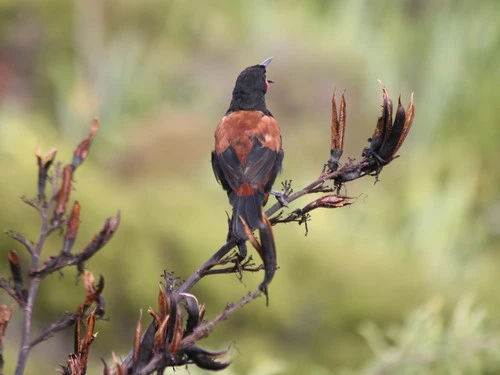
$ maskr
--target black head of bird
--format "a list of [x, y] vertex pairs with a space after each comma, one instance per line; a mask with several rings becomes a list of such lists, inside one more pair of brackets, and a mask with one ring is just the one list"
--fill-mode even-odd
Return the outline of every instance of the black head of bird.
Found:
[[272, 60], [272, 56], [260, 64], [248, 67], [240, 73], [236, 81], [229, 110], [228, 112], [240, 110], [260, 110], [267, 114], [269, 112], [266, 107], [265, 99], [265, 95], [268, 91], [269, 85], [272, 81], [266, 79], [266, 69], [268, 65]]

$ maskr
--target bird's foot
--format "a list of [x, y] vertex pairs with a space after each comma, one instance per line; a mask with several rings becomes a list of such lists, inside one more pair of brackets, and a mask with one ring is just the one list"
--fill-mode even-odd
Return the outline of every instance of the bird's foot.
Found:
[[239, 241], [237, 242], [238, 252], [238, 259], [239, 263], [243, 262], [247, 255], [247, 250], [246, 241]]
[[282, 207], [288, 207], [288, 201], [285, 199], [289, 196], [283, 191], [271, 190], [269, 193], [275, 196], [278, 201]]

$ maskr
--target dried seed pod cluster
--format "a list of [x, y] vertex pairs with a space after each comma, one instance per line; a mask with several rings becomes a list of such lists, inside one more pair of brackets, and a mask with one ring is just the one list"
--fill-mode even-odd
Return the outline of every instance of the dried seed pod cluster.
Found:
[[386, 165], [395, 158], [396, 153], [399, 149], [404, 141], [411, 127], [414, 118], [415, 110], [414, 112], [413, 93], [411, 96], [410, 103], [406, 112], [401, 103], [401, 98], [398, 99], [398, 106], [393, 123], [393, 103], [385, 86], [382, 86], [383, 92], [382, 114], [378, 119], [376, 128], [371, 138], [369, 139], [370, 145], [363, 150], [363, 156], [369, 158], [374, 158], [382, 165]]
[[177, 295], [168, 288], [161, 287], [158, 298], [158, 307], [156, 311], [150, 308], [149, 312], [153, 319], [153, 331], [146, 334], [150, 339], [141, 341], [142, 331], [141, 315], [137, 324], [132, 361], [126, 364], [115, 363], [115, 374], [147, 374], [157, 371], [162, 371], [168, 367], [179, 366], [192, 363], [203, 369], [215, 371], [224, 369], [230, 365], [230, 361], [223, 361], [217, 360], [228, 354], [228, 350], [224, 350], [215, 352], [207, 350], [197, 345], [196, 341], [207, 336], [210, 331], [202, 326], [205, 309], [204, 304], [199, 304], [197, 298], [189, 293], [181, 293]]
[[331, 128], [331, 139], [330, 158], [327, 164], [330, 170], [335, 172], [339, 167], [339, 161], [341, 157], [343, 152], [344, 142], [344, 135], [346, 123], [346, 104], [344, 92], [342, 94], [339, 111], [337, 114], [337, 108], [335, 90], [332, 97], [332, 105]]

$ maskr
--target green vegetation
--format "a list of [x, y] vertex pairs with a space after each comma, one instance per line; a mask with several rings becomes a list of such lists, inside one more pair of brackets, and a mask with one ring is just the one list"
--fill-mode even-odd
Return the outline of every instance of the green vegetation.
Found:
[[[362, 197], [350, 208], [315, 212], [306, 238], [302, 227], [284, 224], [275, 230], [280, 268], [270, 288], [270, 307], [258, 299], [217, 328], [203, 346], [218, 349], [233, 343], [234, 362], [226, 374], [492, 374], [500, 372], [500, 295], [497, 291], [500, 271], [500, 170], [498, 163], [500, 136], [500, 90], [500, 4], [496, 1], [323, 1], [191, 1], [165, 0], [65, 1], [53, 0], [25, 2], [6, 0], [0, 3], [0, 226], [35, 236], [38, 217], [16, 197], [36, 194], [35, 147], [59, 146], [58, 161], [68, 162], [74, 145], [86, 134], [93, 116], [102, 122], [89, 159], [76, 176], [74, 198], [82, 202], [81, 224], [76, 246], [84, 246], [106, 218], [121, 209], [122, 225], [110, 244], [86, 266], [96, 275], [104, 275], [108, 321], [97, 322], [98, 337], [92, 349], [93, 367], [88, 373], [100, 373], [100, 357], [110, 360], [112, 351], [123, 355], [131, 348], [138, 311], [155, 305], [158, 281], [165, 268], [182, 277], [186, 277], [223, 243], [226, 233], [227, 198], [213, 176], [209, 160], [215, 126], [227, 108], [235, 78], [242, 69], [274, 55], [267, 76], [275, 82], [268, 95], [268, 105], [282, 127], [285, 155], [283, 179], [292, 179], [296, 189], [316, 176], [328, 157], [331, 90], [347, 89], [347, 127], [345, 156], [359, 158], [379, 114], [381, 91], [377, 78], [385, 84], [394, 99], [400, 92], [405, 106], [414, 91], [416, 112], [413, 128], [396, 161], [385, 169], [376, 185], [368, 178], [349, 185], [347, 195]], [[75, 282], [76, 270], [52, 277], [41, 287], [37, 327], [42, 327], [63, 311], [73, 309], [83, 297], [82, 287]], [[233, 276], [212, 276], [196, 286], [194, 293], [208, 305], [207, 318], [213, 317], [228, 301], [235, 301], [261, 281], [262, 274], [246, 274], [242, 284]], [[33, 351], [27, 374], [51, 373], [72, 349], [72, 332], [58, 335]], [[14, 372], [20, 321], [12, 321], [7, 332], [5, 374]], [[1, 260], [17, 244], [5, 236], [0, 238]], [[0, 261], [0, 274], [7, 275], [7, 261]], [[7, 295], [1, 294], [0, 303], [10, 303]], [[190, 374], [203, 373], [190, 367]]]

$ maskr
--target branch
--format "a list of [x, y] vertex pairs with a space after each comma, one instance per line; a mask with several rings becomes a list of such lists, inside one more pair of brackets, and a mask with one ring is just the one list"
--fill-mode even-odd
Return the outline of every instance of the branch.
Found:
[[[77, 147], [74, 152], [72, 162], [61, 169], [61, 163], [53, 164], [57, 150], [52, 148], [43, 158], [38, 147], [35, 152], [38, 168], [37, 198], [33, 199], [22, 198], [24, 202], [37, 210], [40, 216], [40, 227], [38, 240], [35, 244], [28, 240], [21, 234], [10, 231], [6, 232], [9, 236], [24, 245], [31, 257], [31, 262], [28, 273], [29, 279], [29, 286], [24, 290], [21, 274], [21, 268], [17, 254], [13, 251], [9, 253], [9, 259], [14, 287], [5, 279], [0, 279], [0, 285], [23, 309], [23, 318], [18, 360], [15, 375], [23, 375], [29, 353], [32, 347], [48, 338], [53, 334], [73, 324], [77, 318], [83, 316], [89, 305], [95, 302], [98, 308], [97, 314], [104, 313], [103, 307], [104, 301], [100, 295], [103, 285], [99, 286], [92, 294], [88, 294], [86, 300], [75, 314], [64, 316], [39, 333], [37, 337], [30, 341], [33, 312], [40, 283], [44, 277], [59, 270], [64, 267], [75, 265], [83, 272], [83, 263], [91, 257], [109, 241], [118, 226], [120, 218], [119, 212], [116, 216], [107, 219], [103, 228], [85, 248], [79, 253], [74, 255], [70, 253], [78, 230], [80, 206], [78, 202], [74, 202], [69, 221], [66, 217], [66, 210], [72, 190], [72, 179], [76, 170], [87, 157], [91, 143], [99, 127], [98, 121], [94, 120], [87, 136]], [[66, 230], [60, 255], [49, 257], [40, 268], [41, 255], [47, 238], [57, 229], [63, 230], [66, 223]], [[53, 190], [48, 201], [46, 195], [46, 183], [48, 179]], [[49, 169], [54, 164], [54, 171], [49, 178]]]
[[262, 291], [259, 290], [249, 293], [241, 299], [238, 303], [234, 304], [229, 303], [222, 312], [217, 315], [213, 320], [206, 322], [197, 327], [191, 334], [183, 338], [181, 342], [181, 347], [197, 341], [208, 336], [211, 331], [216, 325], [225, 320], [232, 314], [236, 311], [240, 309], [244, 306], [262, 295]]
[[[357, 162], [350, 160], [342, 166], [339, 162], [343, 149], [346, 120], [346, 104], [343, 92], [338, 112], [334, 92], [332, 100], [332, 111], [330, 157], [319, 176], [313, 181], [298, 191], [294, 193], [291, 186], [291, 181], [284, 181], [283, 186], [283, 193], [278, 195], [278, 201], [264, 213], [272, 225], [295, 221], [299, 223], [307, 223], [311, 211], [320, 208], [333, 208], [342, 207], [354, 203], [356, 199], [338, 194], [343, 185], [349, 182], [368, 175], [378, 176], [384, 167], [397, 157], [395, 154], [401, 146], [412, 125], [414, 114], [413, 94], [406, 114], [400, 102], [393, 125], [392, 120], [392, 104], [385, 86], [383, 86], [383, 98], [382, 115], [378, 120], [374, 135], [369, 140], [370, 146], [363, 150], [361, 159]], [[226, 264], [224, 258], [236, 245], [235, 239], [229, 235], [227, 241], [215, 253], [181, 284], [174, 289], [174, 294], [177, 301], [199, 281], [206, 275], [235, 272], [236, 268], [227, 268], [216, 270], [212, 268]], [[200, 326], [188, 336], [183, 338], [181, 343], [193, 343], [197, 340], [206, 336], [210, 330], [219, 322], [225, 319], [233, 312], [260, 295], [260, 290], [246, 296], [236, 305], [227, 307], [211, 322]], [[322, 193], [327, 194], [310, 202], [283, 218], [283, 207], [306, 195]], [[141, 340], [142, 350], [150, 351], [159, 328], [153, 321], [148, 327]], [[151, 363], [139, 373], [144, 374], [149, 373], [161, 368], [160, 364], [166, 365], [161, 359], [155, 358], [156, 363]], [[133, 367], [134, 360], [133, 352], [129, 352], [120, 369], [129, 369]]]
[[14, 299], [19, 306], [23, 306], [25, 302], [20, 298], [14, 289], [10, 285], [9, 281], [4, 278], [0, 278], [0, 289], [3, 289], [10, 297]]
[[94, 277], [91, 272], [86, 271], [83, 275], [83, 283], [86, 293], [85, 300], [78, 307], [74, 313], [67, 313], [40, 332], [29, 344], [30, 348], [31, 348], [53, 336], [54, 334], [71, 326], [76, 322], [88, 317], [87, 311], [91, 307], [95, 305], [92, 312], [93, 316], [102, 317], [104, 314], [104, 301], [101, 294], [104, 288], [104, 279], [100, 277], [99, 282], [94, 285]]
[[[113, 235], [117, 230], [119, 225], [121, 216], [119, 211], [115, 216], [107, 218], [101, 230], [96, 234], [92, 240], [80, 253], [74, 254], [69, 253], [70, 246], [66, 244], [69, 242], [67, 241], [74, 242], [73, 232], [69, 231], [66, 233], [70, 233], [65, 237], [65, 243], [61, 252], [58, 256], [54, 256], [47, 259], [41, 267], [31, 271], [29, 276], [42, 278], [63, 268], [76, 265], [81, 272], [83, 269], [83, 263], [98, 252], [101, 249], [110, 241]], [[71, 219], [67, 228], [71, 229], [73, 221]]]
[[77, 315], [73, 313], [69, 313], [64, 315], [59, 318], [49, 326], [41, 330], [35, 338], [29, 342], [29, 347], [31, 348], [53, 336], [57, 332], [63, 330], [73, 325], [77, 319]]
[[34, 249], [34, 244], [23, 235], [19, 233], [9, 230], [5, 230], [4, 232], [6, 235], [22, 244], [26, 249], [30, 255], [33, 255]]

